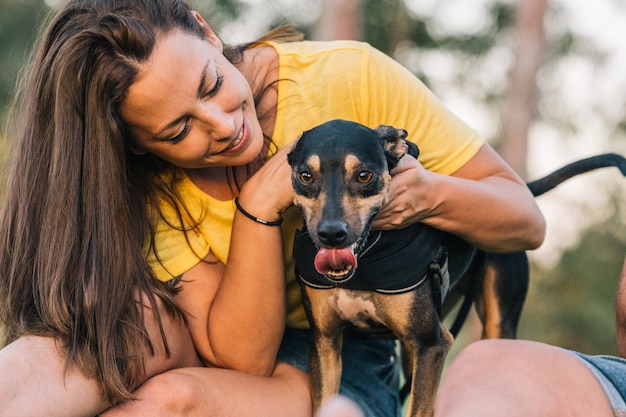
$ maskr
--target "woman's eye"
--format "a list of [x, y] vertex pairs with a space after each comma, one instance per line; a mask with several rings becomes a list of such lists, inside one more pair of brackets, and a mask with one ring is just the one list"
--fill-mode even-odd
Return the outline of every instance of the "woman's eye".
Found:
[[190, 122], [186, 121], [183, 128], [181, 132], [176, 135], [168, 140], [171, 144], [176, 144], [180, 142], [186, 137], [189, 132], [190, 128]]
[[217, 94], [221, 87], [224, 79], [223, 76], [218, 74], [217, 77], [216, 82], [211, 90], [208, 91], [205, 95], [205, 97], [211, 97]]

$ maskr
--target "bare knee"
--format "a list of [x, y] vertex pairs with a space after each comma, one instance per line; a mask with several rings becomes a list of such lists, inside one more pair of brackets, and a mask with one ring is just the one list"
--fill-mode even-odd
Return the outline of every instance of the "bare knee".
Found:
[[94, 415], [107, 406], [102, 398], [98, 385], [74, 366], [66, 368], [65, 353], [55, 340], [47, 337], [24, 336], [0, 350], [0, 372], [2, 379], [0, 386], [0, 416], [23, 416]]
[[[513, 371], [505, 368], [510, 367], [510, 359], [517, 346], [506, 340], [482, 340], [471, 344], [461, 350], [446, 371], [438, 393], [435, 410], [435, 416], [455, 417], [460, 416], [490, 416], [505, 413], [499, 415], [515, 415], [507, 413], [506, 409], [499, 409], [498, 398], [507, 398], [506, 390], [515, 390], [515, 380], [506, 381]], [[507, 401], [514, 401], [511, 397]]]
[[[483, 373], [492, 371], [497, 372], [497, 368], [501, 366], [506, 366], [508, 357], [515, 354], [513, 352], [516, 348], [514, 345], [508, 346], [511, 341], [498, 339], [487, 339], [478, 341], [470, 344], [462, 349], [453, 360], [446, 374], [446, 379], [454, 380], [457, 378], [465, 378], [467, 374], [472, 374], [479, 370]], [[463, 385], [472, 385], [466, 383]]]
[[[523, 379], [516, 373], [526, 367], [533, 364], [532, 360], [544, 347], [537, 343], [518, 340], [496, 339], [488, 339], [472, 343], [462, 349], [454, 359], [446, 372], [441, 388], [441, 392], [450, 391], [459, 392], [480, 390], [491, 384], [497, 385], [503, 381], [511, 379], [512, 384]], [[545, 350], [554, 348], [546, 346]]]
[[484, 340], [469, 345], [453, 360], [444, 377], [437, 401], [435, 416], [517, 416], [540, 415], [544, 416], [577, 415], [609, 416], [611, 413], [606, 396], [594, 376], [579, 360], [569, 353], [556, 347], [537, 342], [517, 340]]

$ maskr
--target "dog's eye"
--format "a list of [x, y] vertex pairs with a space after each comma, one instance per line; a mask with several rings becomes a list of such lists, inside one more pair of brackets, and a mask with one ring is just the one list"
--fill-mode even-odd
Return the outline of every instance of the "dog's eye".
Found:
[[369, 171], [362, 171], [358, 173], [357, 178], [357, 182], [362, 183], [367, 183], [371, 181], [373, 177], [373, 173]]
[[309, 184], [313, 183], [313, 176], [310, 172], [304, 171], [299, 173], [299, 178], [302, 184]]

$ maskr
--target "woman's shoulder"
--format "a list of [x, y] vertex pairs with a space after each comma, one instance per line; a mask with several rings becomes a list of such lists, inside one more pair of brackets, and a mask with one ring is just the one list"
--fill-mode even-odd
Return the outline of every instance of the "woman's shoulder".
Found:
[[380, 78], [390, 74], [395, 74], [389, 81], [403, 83], [415, 77], [405, 67], [383, 52], [366, 42], [351, 40], [337, 40], [335, 41], [303, 41], [283, 43], [267, 43], [278, 52], [281, 71], [285, 74], [291, 75], [292, 71], [300, 71], [305, 69], [312, 70], [320, 77], [324, 74], [342, 79], [346, 77], [356, 80], [355, 75], [358, 74], [366, 80], [371, 80], [375, 82], [380, 82]]
[[366, 55], [371, 53], [374, 49], [370, 44], [361, 41], [347, 40], [323, 41], [316, 41], [304, 40], [306, 41], [290, 42], [283, 43], [267, 42], [276, 50], [280, 56], [287, 56], [292, 55], [306, 57], [328, 54], [361, 54]]

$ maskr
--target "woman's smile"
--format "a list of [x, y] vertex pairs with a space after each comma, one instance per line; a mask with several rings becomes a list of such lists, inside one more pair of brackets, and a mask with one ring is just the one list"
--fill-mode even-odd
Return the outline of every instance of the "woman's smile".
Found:
[[224, 150], [219, 153], [230, 154], [237, 153], [246, 148], [248, 144], [250, 138], [249, 131], [249, 124], [245, 116], [244, 116], [242, 125], [237, 135]]
[[226, 150], [228, 151], [229, 150], [234, 148], [239, 144], [241, 143], [244, 133], [244, 129], [242, 126], [242, 128], [239, 133], [239, 134], [235, 139], [235, 141], [228, 146]]

